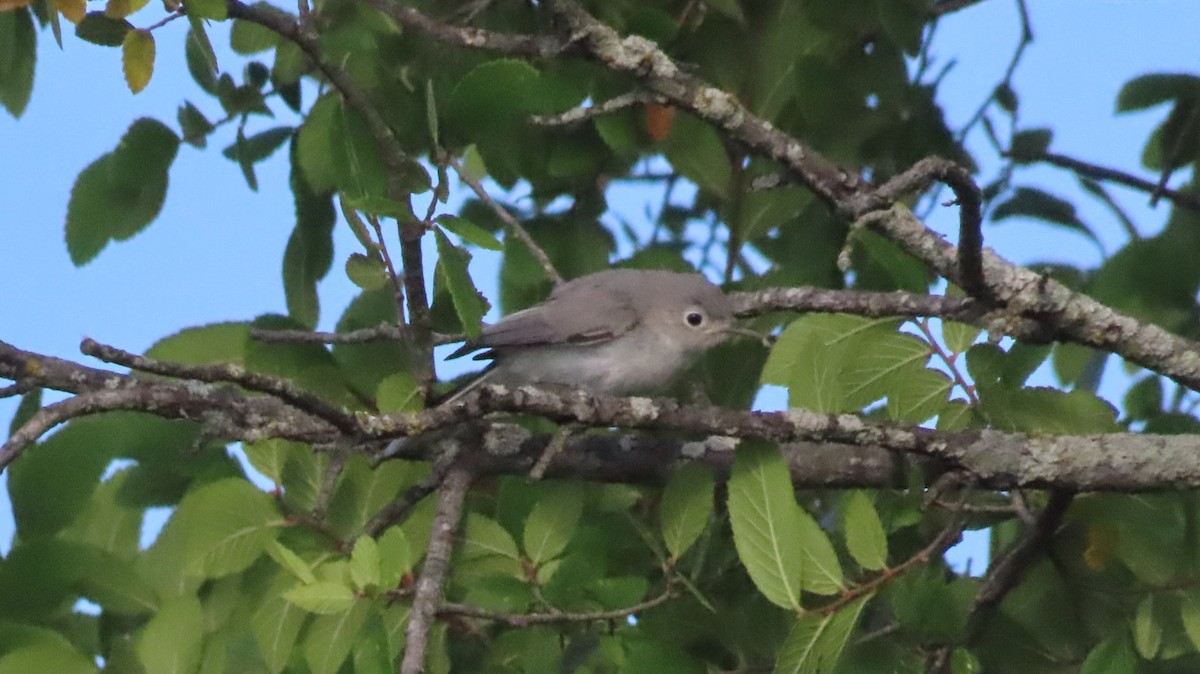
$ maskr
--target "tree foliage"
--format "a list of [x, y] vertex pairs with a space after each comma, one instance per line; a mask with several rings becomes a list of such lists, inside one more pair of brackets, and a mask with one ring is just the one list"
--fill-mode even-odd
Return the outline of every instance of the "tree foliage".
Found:
[[[82, 350], [137, 373], [117, 375], [0, 344], [1, 394], [24, 396], [1, 453], [17, 528], [12, 550], [0, 563], [0, 671], [354, 674], [434, 672], [1186, 672], [1200, 667], [1200, 513], [1193, 489], [1200, 487], [1200, 425], [1197, 421], [1200, 193], [1171, 176], [1200, 162], [1200, 77], [1149, 73], [1121, 87], [1116, 110], [1165, 110], [1142, 155], [1150, 179], [1054, 153], [1053, 130], [1021, 126], [1019, 94], [1005, 78], [966, 129], [947, 126], [927, 44], [942, 16], [973, 4], [948, 0], [499, 2], [325, 0], [292, 13], [265, 3], [183, 0], [137, 14], [145, 2], [110, 0], [103, 11], [65, 0], [0, 0], [0, 105], [20, 117], [31, 96], [39, 35], [121, 49], [124, 77], [134, 94], [156, 76], [156, 53], [181, 49], [202, 99], [180, 102], [177, 120], [135, 119], [112, 149], [79, 172], [67, 209], [64, 244], [78, 266], [152, 225], [168, 193], [180, 143], [223, 153], [255, 190], [259, 163], [286, 152], [296, 223], [280, 260], [288, 314], [192, 327], [162, 338], [142, 357], [87, 340]], [[512, 313], [543, 298], [555, 282], [612, 266], [700, 269], [731, 292], [741, 317], [772, 340], [730, 342], [706, 356], [669, 400], [616, 400], [575, 393], [479, 389], [455, 404], [436, 406], [432, 345], [476, 334], [489, 307], [468, 267], [474, 249], [500, 252], [498, 307]], [[1076, 173], [1084, 190], [1128, 227], [1129, 241], [1093, 268], [1020, 269], [980, 247], [981, 220], [1033, 219], [1099, 243], [1076, 204], [1027, 179], [1026, 165], [1046, 163]], [[1163, 231], [1145, 237], [1108, 193], [1112, 183], [1143, 190], [1172, 209]], [[951, 569], [942, 556], [967, 530], [988, 530], [991, 556], [982, 576]], [[915, 216], [944, 200], [947, 186], [962, 212], [957, 250]], [[625, 222], [611, 213], [617, 187], [640, 183], [653, 223]], [[321, 306], [316, 284], [344, 272], [361, 291], [346, 307]], [[971, 128], [983, 129], [1002, 168], [982, 176], [962, 141]], [[1103, 400], [1095, 389], [1115, 353], [1132, 373], [1122, 400]], [[748, 411], [763, 384], [787, 390], [789, 413]], [[171, 515], [148, 548], [138, 543], [149, 512], [166, 507]], [[350, 228], [361, 248], [338, 261], [332, 239], [336, 227]], [[169, 43], [157, 29], [179, 19], [190, 25], [183, 43]], [[424, 275], [422, 238], [434, 238], [437, 264]], [[322, 315], [338, 315], [336, 334], [313, 333]], [[43, 389], [66, 391], [67, 399], [43, 405]]]

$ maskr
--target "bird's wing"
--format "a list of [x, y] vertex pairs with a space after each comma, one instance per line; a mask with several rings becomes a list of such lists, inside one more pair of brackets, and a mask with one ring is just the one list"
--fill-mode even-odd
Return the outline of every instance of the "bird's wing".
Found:
[[565, 296], [554, 295], [544, 303], [512, 314], [493, 325], [485, 326], [479, 338], [468, 342], [449, 357], [457, 357], [481, 348], [501, 349], [556, 344], [585, 344], [606, 341], [626, 332], [637, 323], [636, 313], [627, 298], [587, 287], [578, 287]]

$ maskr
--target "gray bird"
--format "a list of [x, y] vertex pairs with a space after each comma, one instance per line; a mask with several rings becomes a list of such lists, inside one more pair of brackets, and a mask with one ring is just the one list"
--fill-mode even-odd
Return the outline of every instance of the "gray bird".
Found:
[[650, 393], [661, 389], [696, 356], [740, 330], [734, 326], [733, 306], [721, 290], [700, 274], [652, 270], [619, 269], [590, 274], [558, 285], [545, 302], [511, 314], [495, 324], [484, 327], [480, 338], [466, 342], [450, 359], [481, 349], [489, 349], [474, 358], [494, 361], [484, 374], [448, 399], [453, 400], [480, 383], [516, 386], [532, 384], [568, 387], [601, 394], [620, 395]]

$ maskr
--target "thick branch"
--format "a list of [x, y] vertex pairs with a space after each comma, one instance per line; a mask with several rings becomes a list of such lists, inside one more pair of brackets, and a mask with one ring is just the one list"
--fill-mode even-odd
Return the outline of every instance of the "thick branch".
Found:
[[209, 436], [251, 442], [274, 437], [319, 444], [362, 440], [373, 451], [382, 451], [384, 440], [405, 435], [416, 436], [389, 457], [434, 461], [454, 446], [471, 447], [460, 457], [481, 473], [527, 474], [546, 446], [547, 438], [482, 417], [497, 412], [540, 415], [558, 422], [605, 428], [640, 429], [699, 439], [685, 441], [623, 433], [576, 435], [549, 465], [546, 476], [628, 482], [661, 482], [679, 460], [702, 460], [723, 474], [729, 469], [738, 438], [764, 440], [783, 444], [798, 485], [865, 486], [902, 485], [906, 462], [899, 454], [924, 456], [931, 475], [953, 470], [965, 471], [982, 487], [994, 489], [1041, 488], [1136, 491], [1200, 487], [1200, 436], [1119, 433], [1089, 436], [1032, 436], [988, 430], [951, 432], [873, 423], [852, 415], [823, 415], [800, 410], [776, 413], [760, 413], [681, 404], [669, 400], [600, 397], [581, 392], [556, 393], [532, 388], [479, 387], [452, 404], [413, 414], [355, 415], [359, 430], [349, 438], [326, 421], [269, 396], [248, 394], [235, 387], [164, 379], [148, 379], [104, 371], [23, 351], [0, 341], [0, 376], [21, 383], [75, 393], [133, 391], [95, 404], [94, 412], [129, 410], [204, 422]]
[[424, 671], [425, 651], [433, 619], [443, 599], [443, 588], [449, 568], [453, 545], [453, 535], [462, 516], [463, 504], [472, 479], [471, 473], [463, 467], [450, 468], [441, 489], [436, 511], [433, 518], [430, 538], [421, 572], [416, 584], [412, 610], [407, 627], [404, 654], [400, 670], [401, 674], [418, 674]]
[[[1132, 362], [1164, 375], [1192, 390], [1200, 390], [1200, 344], [1173, 334], [1157, 326], [1121, 313], [1084, 294], [1073, 291], [1054, 280], [1013, 264], [990, 251], [983, 251], [983, 267], [987, 286], [998, 304], [1005, 307], [1006, 318], [1023, 320], [1034, 319], [1046, 326], [1048, 336], [1117, 354]], [[897, 206], [888, 211], [878, 211], [867, 214], [862, 220], [954, 283], [961, 283], [955, 248], [925, 226], [907, 208]], [[997, 319], [991, 330], [1011, 335], [1010, 326]]]

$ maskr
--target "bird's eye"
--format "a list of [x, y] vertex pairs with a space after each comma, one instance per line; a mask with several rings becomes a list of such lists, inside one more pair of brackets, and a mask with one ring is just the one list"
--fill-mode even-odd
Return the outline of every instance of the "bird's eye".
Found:
[[700, 327], [704, 322], [704, 315], [698, 311], [692, 310], [685, 313], [684, 319], [687, 324], [692, 327]]

